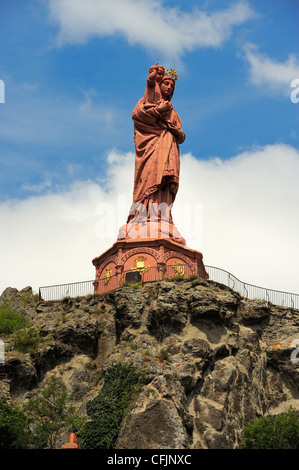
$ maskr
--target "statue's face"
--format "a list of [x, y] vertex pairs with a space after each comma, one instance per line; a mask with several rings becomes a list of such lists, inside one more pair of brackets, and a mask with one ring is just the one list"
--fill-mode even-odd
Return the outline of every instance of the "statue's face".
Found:
[[164, 79], [162, 82], [160, 87], [161, 91], [162, 98], [165, 99], [172, 93], [174, 86], [174, 84], [172, 80], [170, 79]]

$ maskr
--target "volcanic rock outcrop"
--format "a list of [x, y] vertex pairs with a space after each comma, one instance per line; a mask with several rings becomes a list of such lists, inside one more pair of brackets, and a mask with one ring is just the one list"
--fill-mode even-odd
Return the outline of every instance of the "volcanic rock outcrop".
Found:
[[1, 390], [12, 399], [27, 400], [34, 395], [47, 376], [54, 371], [61, 377], [67, 390], [84, 415], [85, 405], [100, 389], [105, 371], [118, 362], [130, 363], [146, 372], [146, 384], [125, 418], [120, 431], [117, 444], [117, 449], [234, 449], [240, 445], [243, 428], [246, 422], [268, 414], [282, 411], [291, 405], [299, 409], [298, 363], [294, 354], [294, 340], [299, 339], [299, 311], [275, 306], [260, 300], [248, 300], [223, 285], [197, 278], [192, 280], [156, 281], [137, 288], [123, 287], [104, 295], [91, 296], [53, 301], [39, 301], [33, 297], [30, 287], [20, 291], [10, 288], [6, 289], [0, 298], [0, 306], [4, 304], [28, 318], [39, 335], [40, 342], [34, 354], [23, 354], [8, 347], [5, 364], [0, 365], [0, 373], [6, 374], [7, 379]]

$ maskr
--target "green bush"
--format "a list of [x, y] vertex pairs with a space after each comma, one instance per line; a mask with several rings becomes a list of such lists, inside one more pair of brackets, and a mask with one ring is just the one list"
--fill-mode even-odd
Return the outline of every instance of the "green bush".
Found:
[[69, 432], [74, 433], [78, 436], [84, 427], [87, 421], [86, 417], [81, 415], [77, 412], [78, 413], [72, 414], [67, 418], [68, 428]]
[[159, 355], [160, 362], [161, 361], [169, 361], [170, 359], [170, 357], [168, 351], [164, 349], [161, 349]]
[[15, 349], [23, 353], [27, 353], [34, 354], [41, 340], [39, 335], [37, 331], [32, 327], [24, 329], [23, 329], [16, 332], [13, 337], [14, 345]]
[[120, 363], [109, 369], [105, 375], [104, 384], [101, 390], [95, 398], [87, 403], [86, 408], [91, 420], [86, 423], [82, 430], [78, 434], [78, 438], [82, 449], [114, 449], [117, 440], [121, 424], [127, 412], [133, 401], [140, 393], [145, 376], [132, 365], [124, 365]]
[[176, 274], [172, 276], [171, 275], [171, 280], [177, 281], [179, 282], [185, 280], [185, 278], [184, 274], [176, 273], [178, 274]]
[[262, 417], [255, 421], [247, 423], [244, 429], [244, 435], [241, 447], [244, 449], [299, 449], [299, 414], [294, 408], [290, 407], [287, 411], [275, 416], [270, 416]]
[[7, 307], [0, 307], [0, 335], [9, 335], [19, 330], [27, 327], [31, 323], [24, 316], [11, 310]]

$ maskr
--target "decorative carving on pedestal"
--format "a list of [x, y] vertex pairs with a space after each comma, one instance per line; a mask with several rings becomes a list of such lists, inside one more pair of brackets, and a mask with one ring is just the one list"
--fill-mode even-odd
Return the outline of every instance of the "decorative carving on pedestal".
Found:
[[166, 254], [165, 255], [164, 260], [166, 263], [169, 259], [174, 258], [180, 258], [183, 263], [184, 261], [184, 264], [188, 264], [191, 267], [193, 263], [192, 262], [189, 257], [183, 254], [176, 251], [171, 251]]
[[176, 261], [174, 268], [174, 270], [175, 274], [180, 276], [184, 276], [185, 273], [185, 269], [184, 264], [178, 261]]
[[104, 276], [104, 285], [108, 285], [112, 277], [112, 271], [110, 266], [108, 266], [105, 271]]
[[[132, 249], [125, 254], [124, 255], [122, 259], [122, 262], [125, 263], [128, 259], [129, 258], [140, 253], [140, 248], [138, 247], [133, 249]], [[145, 245], [142, 249], [142, 253], [146, 253], [152, 256], [157, 260], [158, 258], [158, 252], [146, 246]]]
[[138, 256], [134, 261], [134, 266], [131, 267], [132, 272], [133, 271], [137, 271], [141, 273], [149, 272], [150, 266], [147, 261], [147, 260], [148, 259], [143, 256]]

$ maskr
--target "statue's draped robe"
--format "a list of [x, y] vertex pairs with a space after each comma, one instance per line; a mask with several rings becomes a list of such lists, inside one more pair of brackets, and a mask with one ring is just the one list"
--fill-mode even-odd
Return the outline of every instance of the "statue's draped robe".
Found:
[[[173, 223], [171, 211], [179, 185], [180, 159], [179, 144], [185, 140], [185, 135], [182, 130], [180, 118], [173, 108], [161, 115], [158, 109], [158, 103], [150, 102], [143, 97], [138, 102], [133, 110], [132, 117], [134, 124], [135, 158], [135, 167], [133, 201], [126, 225], [120, 228], [118, 239], [127, 239], [139, 237], [144, 238], [173, 238], [177, 243], [185, 244], [185, 240], [181, 236]], [[176, 137], [169, 131], [170, 126], [176, 130]]]
[[[134, 123], [135, 158], [135, 167], [133, 201], [126, 227], [126, 237], [130, 235], [132, 229], [147, 221], [147, 235], [154, 232], [157, 237], [175, 238], [178, 243], [185, 244], [185, 240], [180, 235], [173, 223], [171, 210], [179, 184], [180, 161], [179, 144], [184, 141], [185, 135], [182, 129], [180, 119], [174, 108], [161, 116], [157, 110], [157, 104], [148, 102], [143, 96], [134, 108], [132, 115]], [[175, 137], [169, 130], [165, 122], [170, 122], [179, 132], [179, 136]]]
[[[148, 102], [142, 98], [137, 104], [134, 109], [132, 115], [134, 122], [135, 158], [135, 169], [133, 199], [134, 203], [141, 202], [145, 204], [149, 197], [158, 191], [167, 190], [165, 186], [172, 182], [176, 185], [176, 191], [179, 184], [180, 161], [179, 150], [179, 145], [177, 140], [167, 128], [163, 121], [159, 119], [159, 114], [156, 110], [156, 106]], [[182, 130], [180, 118], [174, 109], [167, 113], [167, 118], [181, 133], [180, 142], [184, 140], [185, 136]], [[170, 201], [164, 201], [171, 203], [174, 201], [175, 195], [173, 194]], [[161, 196], [157, 195], [154, 198], [157, 203]]]

